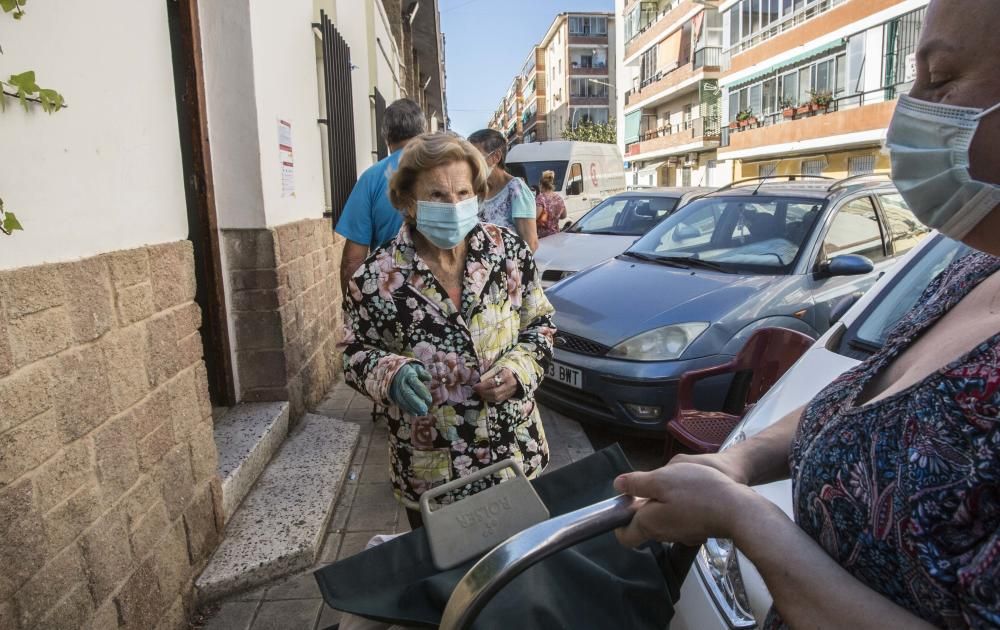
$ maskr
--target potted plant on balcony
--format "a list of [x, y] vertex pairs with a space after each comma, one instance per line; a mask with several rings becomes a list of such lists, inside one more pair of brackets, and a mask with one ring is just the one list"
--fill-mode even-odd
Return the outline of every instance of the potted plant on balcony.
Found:
[[785, 119], [794, 119], [796, 114], [796, 105], [793, 99], [789, 98], [785, 98], [780, 100], [780, 105], [782, 109], [782, 114]]
[[730, 124], [731, 129], [739, 128], [742, 129], [757, 124], [757, 119], [754, 113], [750, 108], [745, 110], [742, 110], [737, 114], [735, 123]]
[[811, 114], [820, 111], [827, 111], [833, 100], [832, 94], [828, 91], [816, 92], [814, 91], [810, 93], [810, 101], [796, 110], [796, 114]]

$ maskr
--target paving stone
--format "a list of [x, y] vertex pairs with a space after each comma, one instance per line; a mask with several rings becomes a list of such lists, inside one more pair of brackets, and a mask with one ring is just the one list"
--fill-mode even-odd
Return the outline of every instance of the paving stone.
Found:
[[357, 441], [357, 433], [350, 425], [334, 419], [307, 414], [286, 441], [228, 524], [223, 541], [196, 584], [204, 601], [221, 597], [228, 593], [249, 588], [312, 565], [320, 550], [324, 535]]
[[321, 599], [313, 600], [296, 600], [265, 602], [261, 605], [251, 629], [256, 630], [313, 630], [323, 604]]
[[222, 604], [217, 613], [204, 625], [203, 630], [249, 630], [259, 604], [258, 602], [233, 601]]
[[322, 610], [316, 629], [317, 630], [325, 630], [330, 627], [340, 623], [342, 613], [324, 604]]
[[264, 598], [265, 602], [266, 601], [304, 599], [314, 599], [318, 597], [322, 597], [315, 579], [311, 570], [309, 571], [292, 577], [269, 588], [266, 592]]
[[390, 472], [388, 464], [374, 464], [370, 465], [366, 464], [363, 468], [360, 476], [359, 483], [363, 484], [370, 483], [382, 483], [390, 481]]
[[394, 532], [397, 522], [399, 504], [394, 502], [392, 503], [380, 503], [365, 505], [356, 504], [352, 506], [351, 512], [347, 522], [347, 531], [385, 530]]
[[382, 531], [349, 532], [345, 534], [336, 560], [341, 560], [352, 556], [364, 550], [367, 544], [371, 538], [379, 534], [387, 534], [392, 533], [392, 529]]
[[331, 530], [327, 535], [318, 560], [318, 564], [323, 565], [336, 561], [343, 538], [343, 534]]

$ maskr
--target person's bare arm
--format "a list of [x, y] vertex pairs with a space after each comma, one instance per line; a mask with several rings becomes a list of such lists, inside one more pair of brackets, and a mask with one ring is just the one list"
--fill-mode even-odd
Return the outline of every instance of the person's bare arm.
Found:
[[342, 295], [346, 295], [347, 287], [348, 283], [355, 273], [361, 266], [368, 255], [368, 246], [347, 239], [343, 250], [340, 269], [340, 276]]
[[671, 463], [692, 463], [710, 466], [722, 472], [735, 481], [747, 485], [757, 485], [787, 479], [789, 475], [789, 457], [791, 445], [800, 421], [804, 408], [798, 408], [756, 435], [720, 453], [705, 455], [679, 455], [672, 459]]
[[532, 253], [536, 251], [538, 247], [537, 226], [536, 219], [526, 218], [515, 218], [514, 220], [517, 233], [528, 245]]
[[933, 627], [861, 582], [845, 570], [816, 542], [775, 505], [746, 486], [735, 481], [713, 467], [688, 463], [672, 463], [655, 471], [622, 475], [614, 482], [617, 491], [643, 498], [631, 522], [616, 533], [623, 545], [634, 547], [651, 540], [698, 546], [709, 538], [732, 539], [739, 550], [752, 562], [763, 578], [777, 609], [789, 627], [813, 630], [842, 628], [881, 630], [891, 628], [924, 630]]
[[759, 571], [773, 597], [775, 606], [788, 626], [794, 629], [829, 629], [848, 628], [862, 630], [908, 629], [922, 630], [934, 627], [864, 584], [845, 570], [817, 543], [776, 506], [754, 493], [742, 506], [733, 506], [734, 512], [741, 515], [732, 537], [735, 544]]

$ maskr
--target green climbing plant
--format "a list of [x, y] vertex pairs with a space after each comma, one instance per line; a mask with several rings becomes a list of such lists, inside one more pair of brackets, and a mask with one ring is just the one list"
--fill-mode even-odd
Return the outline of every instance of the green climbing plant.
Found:
[[[58, 111], [66, 106], [64, 97], [56, 90], [39, 86], [36, 81], [36, 75], [33, 69], [10, 75], [6, 80], [0, 78], [0, 111], [5, 110], [8, 98], [16, 98], [25, 110], [29, 112], [32, 103], [39, 104], [44, 112], [51, 114]], [[3, 199], [0, 197], [0, 234], [9, 235], [23, 228], [14, 213], [5, 209]], [[25, 15], [24, 6], [28, 0], [0, 0], [0, 10], [20, 21]], [[0, 54], [4, 53], [2, 47], [0, 47]]]

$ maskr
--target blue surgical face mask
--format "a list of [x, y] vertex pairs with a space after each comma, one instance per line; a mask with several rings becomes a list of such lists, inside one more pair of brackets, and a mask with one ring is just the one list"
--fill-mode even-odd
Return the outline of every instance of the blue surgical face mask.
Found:
[[988, 109], [969, 108], [924, 101], [902, 95], [888, 130], [887, 147], [890, 152], [893, 182], [917, 218], [926, 225], [954, 239], [963, 239], [1000, 204], [1000, 185], [972, 179], [969, 170], [969, 150], [981, 120], [986, 116], [1000, 109], [1000, 103]]
[[418, 231], [437, 247], [448, 250], [453, 249], [461, 243], [478, 222], [479, 204], [479, 199], [475, 196], [455, 204], [425, 201], [417, 201], [416, 226]]

